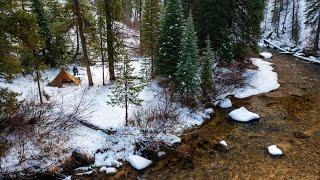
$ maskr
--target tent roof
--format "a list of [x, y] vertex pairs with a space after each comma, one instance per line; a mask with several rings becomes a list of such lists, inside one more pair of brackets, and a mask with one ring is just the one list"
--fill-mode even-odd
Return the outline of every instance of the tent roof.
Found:
[[63, 83], [72, 83], [78, 86], [81, 83], [79, 78], [77, 78], [68, 73], [66, 70], [62, 69], [61, 70], [59, 73], [52, 82], [49, 83], [49, 86], [56, 87], [60, 87], [58, 88], [62, 87]]

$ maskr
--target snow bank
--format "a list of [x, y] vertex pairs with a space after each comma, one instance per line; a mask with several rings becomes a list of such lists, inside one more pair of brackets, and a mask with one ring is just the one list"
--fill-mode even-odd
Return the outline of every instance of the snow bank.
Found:
[[137, 155], [130, 155], [127, 159], [127, 160], [131, 165], [132, 166], [136, 169], [139, 170], [141, 170], [149, 166], [149, 165], [153, 162], [149, 160]]
[[223, 108], [231, 108], [232, 107], [232, 103], [230, 99], [228, 98], [226, 98], [220, 101], [220, 107]]
[[241, 108], [234, 110], [233, 111], [229, 113], [229, 115], [233, 120], [241, 122], [247, 122], [258, 119], [261, 117], [259, 115], [251, 112], [246, 109], [247, 108], [242, 107]]
[[274, 90], [279, 89], [280, 85], [278, 82], [278, 77], [277, 73], [273, 71], [272, 63], [264, 61], [260, 59], [255, 58], [251, 58], [253, 64], [258, 67], [258, 70], [247, 70], [246, 74], [246, 78], [248, 78], [247, 86], [243, 88], [237, 89], [234, 93], [235, 97], [240, 98], [245, 98], [263, 93], [267, 93]]
[[273, 57], [273, 55], [271, 53], [267, 52], [263, 52], [259, 54], [261, 55], [260, 56], [266, 59], [269, 59]]
[[279, 149], [276, 145], [272, 145], [268, 147], [268, 151], [271, 155], [275, 156], [279, 156], [284, 154], [283, 153], [281, 149]]

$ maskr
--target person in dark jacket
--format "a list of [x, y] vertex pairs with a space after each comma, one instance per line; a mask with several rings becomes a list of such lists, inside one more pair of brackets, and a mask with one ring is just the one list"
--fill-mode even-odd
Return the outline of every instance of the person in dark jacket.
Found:
[[72, 70], [74, 75], [75, 76], [79, 75], [79, 73], [78, 69], [74, 66]]

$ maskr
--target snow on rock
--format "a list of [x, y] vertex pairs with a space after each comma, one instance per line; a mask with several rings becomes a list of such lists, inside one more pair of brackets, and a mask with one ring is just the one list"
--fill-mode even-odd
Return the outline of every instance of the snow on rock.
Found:
[[104, 166], [100, 168], [100, 172], [105, 172], [107, 174], [113, 174], [117, 173], [117, 169], [112, 167], [106, 167]]
[[130, 155], [127, 159], [127, 160], [131, 165], [132, 166], [136, 169], [139, 170], [141, 170], [149, 166], [152, 162], [152, 161], [142, 157], [138, 155]]
[[231, 108], [232, 107], [232, 103], [230, 99], [228, 98], [226, 98], [220, 101], [220, 107], [223, 108]]
[[68, 176], [63, 179], [64, 180], [72, 180], [72, 176]]
[[212, 108], [207, 108], [209, 109], [205, 109], [205, 113], [210, 114], [210, 115], [214, 113], [214, 109]]
[[81, 167], [74, 169], [74, 172], [87, 172], [93, 169], [89, 166], [84, 166], [86, 167]]
[[223, 140], [218, 143], [220, 144], [227, 147], [229, 145], [226, 143], [227, 142]]
[[269, 59], [273, 57], [273, 55], [271, 53], [267, 52], [263, 52], [259, 54], [261, 55], [260, 56], [266, 59]]
[[158, 158], [159, 157], [163, 157], [166, 153], [162, 151], [161, 151], [157, 153]]
[[229, 115], [233, 120], [241, 122], [247, 122], [258, 119], [261, 117], [259, 115], [249, 111], [246, 108], [242, 107], [241, 108], [234, 110], [233, 111], [229, 113]]
[[258, 70], [247, 70], [246, 75], [247, 80], [246, 84], [248, 85], [243, 88], [237, 89], [234, 93], [235, 97], [240, 98], [246, 98], [255, 95], [263, 93], [267, 93], [274, 90], [279, 89], [280, 85], [278, 82], [278, 77], [277, 73], [273, 71], [272, 63], [255, 58], [251, 58], [253, 64], [258, 67]]
[[270, 155], [271, 154], [273, 156], [278, 156], [283, 155], [283, 154], [282, 150], [277, 147], [276, 145], [272, 145], [268, 147], [268, 151]]

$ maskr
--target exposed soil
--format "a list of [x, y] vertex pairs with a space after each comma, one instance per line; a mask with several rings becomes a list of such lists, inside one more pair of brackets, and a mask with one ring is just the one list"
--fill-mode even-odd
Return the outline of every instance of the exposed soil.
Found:
[[[165, 158], [155, 163], [149, 168], [140, 172], [135, 171], [128, 165], [124, 165], [116, 175], [108, 177], [114, 179], [191, 179], [320, 179], [320, 66], [303, 62], [303, 61], [295, 59], [291, 56], [275, 54], [272, 60], [275, 70], [278, 74], [281, 86], [278, 90], [265, 94], [244, 99], [232, 99], [235, 108], [243, 106], [252, 111], [257, 113], [262, 117], [259, 121], [252, 124], [241, 124], [230, 121], [226, 116], [230, 110], [226, 110], [216, 109], [215, 117], [202, 126], [187, 131], [182, 137], [182, 143], [176, 148], [167, 154]], [[276, 144], [284, 151], [285, 155], [281, 157], [270, 157], [267, 152], [267, 146]], [[221, 140], [225, 140], [229, 144], [229, 148], [223, 148], [217, 143]], [[107, 178], [101, 174], [94, 177], [97, 179]]]

